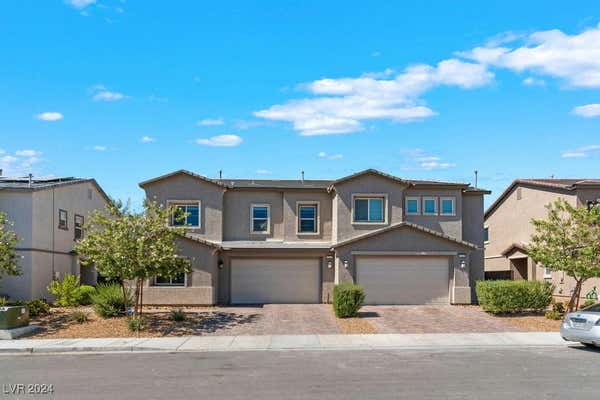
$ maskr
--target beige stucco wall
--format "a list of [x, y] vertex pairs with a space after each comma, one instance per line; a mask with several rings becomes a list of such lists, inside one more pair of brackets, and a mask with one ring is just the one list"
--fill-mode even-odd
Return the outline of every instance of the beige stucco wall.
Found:
[[[375, 174], [366, 174], [336, 185], [334, 198], [337, 224], [337, 241], [339, 241], [378, 229], [403, 220], [403, 193], [406, 185]], [[383, 194], [387, 196], [386, 219], [384, 223], [352, 223], [353, 197], [355, 194]]]
[[[224, 240], [249, 240], [258, 241], [270, 239], [279, 240], [283, 240], [284, 235], [283, 216], [283, 192], [271, 190], [255, 190], [237, 189], [235, 190], [229, 190], [225, 193], [224, 204]], [[251, 208], [252, 204], [268, 204], [270, 207], [270, 232], [267, 234], [251, 232]]]
[[[547, 210], [545, 206], [560, 197], [576, 206], [576, 196], [562, 191], [555, 191], [539, 190], [524, 186], [518, 186], [507, 196], [503, 203], [492, 212], [486, 219], [483, 225], [489, 229], [489, 242], [485, 244], [485, 269], [491, 271], [508, 270], [510, 266], [508, 260], [500, 254], [512, 244], [522, 242], [527, 243], [534, 230], [531, 219], [541, 219], [547, 217]], [[521, 199], [517, 200], [517, 189], [521, 187]]]
[[163, 205], [167, 205], [169, 201], [201, 201], [200, 214], [200, 229], [195, 229], [191, 228], [187, 230], [192, 233], [198, 234], [208, 240], [218, 241], [222, 240], [223, 233], [223, 195], [225, 189], [219, 186], [193, 177], [185, 174], [178, 174], [156, 182], [147, 185], [144, 189], [146, 192], [146, 198]]
[[[438, 197], [438, 215], [440, 210], [439, 197], [451, 197], [455, 198], [455, 216], [431, 215], [422, 215], [422, 200], [420, 207], [421, 215], [405, 215], [405, 220], [446, 234], [457, 239], [462, 239], [463, 227], [462, 229], [463, 219], [463, 198], [461, 190], [435, 189], [417, 189], [409, 188], [404, 191], [404, 198], [413, 196], [422, 197]], [[470, 220], [464, 223], [469, 224]]]
[[[331, 241], [332, 235], [332, 195], [324, 190], [318, 191], [296, 190], [290, 190], [283, 193], [283, 227], [284, 235], [283, 237], [285, 241]], [[318, 202], [318, 226], [318, 234], [298, 234], [297, 209], [298, 202]]]

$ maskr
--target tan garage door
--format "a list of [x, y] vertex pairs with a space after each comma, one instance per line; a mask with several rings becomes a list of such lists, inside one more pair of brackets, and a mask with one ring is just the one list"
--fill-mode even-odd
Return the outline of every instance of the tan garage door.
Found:
[[365, 304], [437, 304], [449, 302], [449, 257], [413, 256], [399, 256], [389, 257], [357, 257], [357, 282], [364, 287], [366, 295]]
[[231, 260], [231, 302], [235, 304], [289, 303], [319, 303], [319, 280], [319, 259], [239, 259]]

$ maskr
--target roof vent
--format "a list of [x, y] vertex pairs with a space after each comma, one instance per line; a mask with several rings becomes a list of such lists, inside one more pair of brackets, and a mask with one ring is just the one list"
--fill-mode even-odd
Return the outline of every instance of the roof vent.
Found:
[[301, 180], [303, 184], [304, 182], [304, 170], [302, 170], [301, 173]]
[[32, 177], [33, 177], [31, 173], [29, 173], [28, 176], [28, 186], [31, 187], [32, 185]]

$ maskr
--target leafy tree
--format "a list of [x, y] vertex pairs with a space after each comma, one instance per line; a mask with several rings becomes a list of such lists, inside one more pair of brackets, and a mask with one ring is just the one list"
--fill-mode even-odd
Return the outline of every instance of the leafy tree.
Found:
[[134, 300], [134, 312], [136, 316], [142, 314], [143, 296], [143, 284], [145, 280], [156, 276], [171, 277], [181, 273], [189, 273], [191, 270], [190, 261], [177, 255], [176, 237], [185, 233], [183, 228], [169, 226], [167, 222], [172, 215], [177, 215], [174, 207], [164, 207], [153, 202], [145, 202], [143, 212], [133, 212], [129, 205], [124, 206], [118, 201], [107, 206], [105, 212], [97, 211], [92, 214], [86, 225], [86, 235], [75, 247], [81, 259], [82, 265], [95, 265], [98, 273], [108, 279], [115, 279], [121, 282], [124, 303], [127, 304], [128, 290], [127, 283], [135, 285]]
[[9, 221], [4, 213], [0, 212], [0, 280], [3, 275], [16, 276], [21, 274], [17, 261], [18, 257], [16, 251], [16, 246], [19, 240], [12, 228], [14, 224], [10, 221]]
[[561, 271], [574, 279], [576, 284], [568, 305], [568, 310], [578, 309], [582, 285], [587, 280], [594, 277], [600, 277], [600, 208], [596, 207], [589, 209], [585, 206], [575, 207], [560, 198], [557, 201], [547, 206], [548, 214], [546, 219], [532, 220], [536, 231], [531, 240], [531, 244], [527, 247], [528, 253], [534, 260], [550, 270]]

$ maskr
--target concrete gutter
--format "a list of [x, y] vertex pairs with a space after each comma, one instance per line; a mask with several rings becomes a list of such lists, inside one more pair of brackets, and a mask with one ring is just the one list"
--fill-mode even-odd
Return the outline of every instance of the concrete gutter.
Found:
[[93, 352], [97, 353], [116, 352], [142, 352], [146, 351], [165, 352], [253, 351], [260, 350], [280, 351], [285, 350], [359, 350], [382, 349], [436, 349], [498, 347], [514, 347], [567, 346], [568, 342], [564, 341], [558, 333], [538, 332], [505, 332], [499, 333], [431, 334], [374, 334], [352, 335], [274, 335], [252, 336], [197, 336], [150, 338], [109, 338], [87, 339], [38, 339], [0, 340], [0, 353], [6, 354], [15, 353], [62, 353]]

